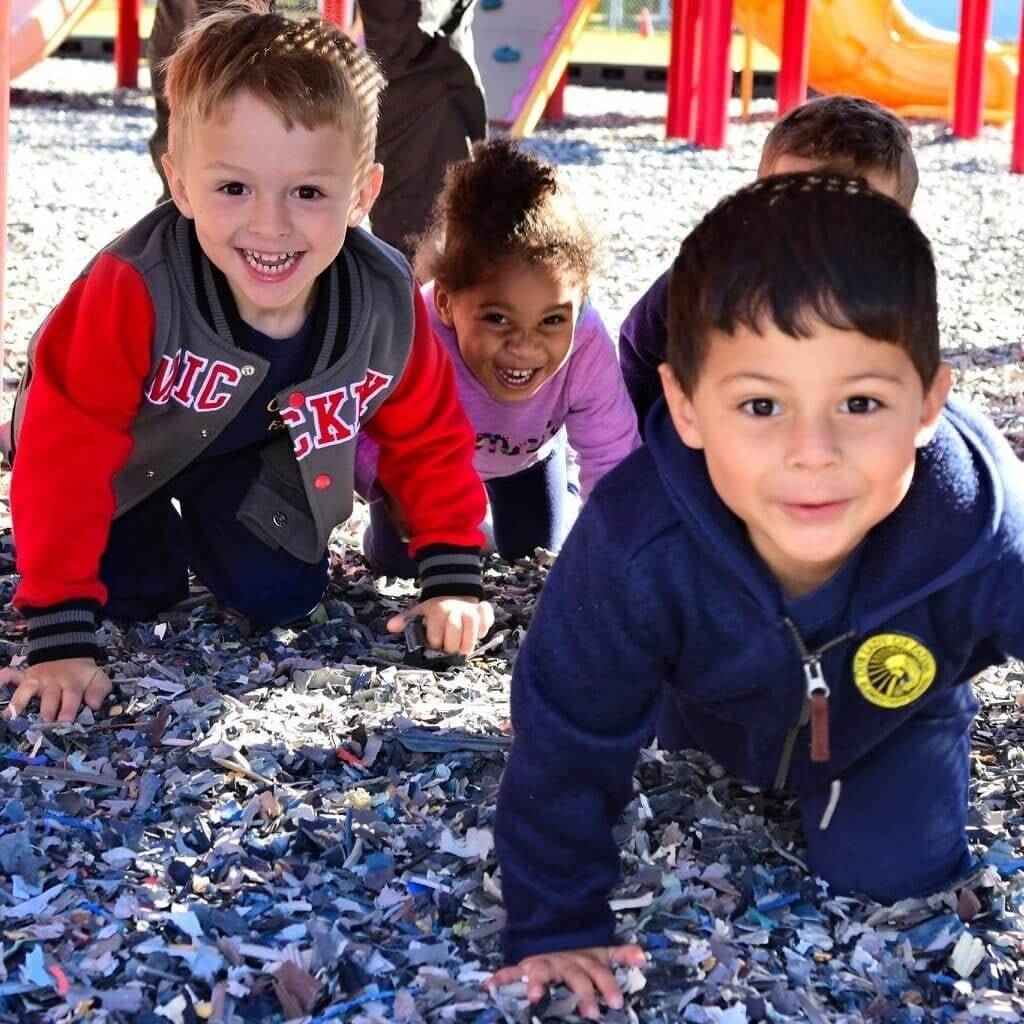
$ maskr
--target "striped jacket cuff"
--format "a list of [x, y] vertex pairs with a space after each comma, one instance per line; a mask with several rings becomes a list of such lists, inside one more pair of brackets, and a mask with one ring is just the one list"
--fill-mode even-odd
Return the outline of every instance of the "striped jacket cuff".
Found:
[[481, 557], [479, 549], [432, 545], [418, 552], [419, 578], [421, 589], [420, 601], [438, 597], [474, 597], [483, 600]]
[[100, 657], [100, 651], [95, 632], [98, 607], [96, 602], [83, 600], [69, 602], [44, 608], [25, 607], [21, 609], [28, 622], [28, 648], [27, 659], [29, 665], [66, 658], [81, 657]]

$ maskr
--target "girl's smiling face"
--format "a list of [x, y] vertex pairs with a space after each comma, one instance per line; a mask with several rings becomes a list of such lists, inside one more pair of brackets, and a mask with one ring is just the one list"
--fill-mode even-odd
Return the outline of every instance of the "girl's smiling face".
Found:
[[583, 283], [572, 281], [556, 268], [516, 260], [502, 264], [487, 280], [470, 288], [448, 293], [439, 283], [435, 283], [434, 300], [439, 317], [446, 326], [454, 330], [462, 359], [491, 396], [500, 402], [515, 403], [528, 400], [565, 364], [571, 351], [574, 331], [584, 297]]

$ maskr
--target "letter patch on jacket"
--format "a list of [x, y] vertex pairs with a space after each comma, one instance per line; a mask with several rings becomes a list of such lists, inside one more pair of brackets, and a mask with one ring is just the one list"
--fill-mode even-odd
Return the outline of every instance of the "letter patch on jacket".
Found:
[[853, 660], [853, 673], [855, 684], [864, 698], [876, 706], [891, 709], [904, 707], [921, 697], [933, 682], [936, 672], [936, 664], [933, 654], [920, 642], [907, 634], [887, 633], [868, 638], [858, 647]]
[[[293, 448], [297, 461], [306, 458], [314, 449], [325, 448], [348, 442], [357, 434], [361, 420], [371, 400], [387, 388], [393, 380], [392, 376], [368, 369], [366, 375], [357, 383], [314, 395], [306, 395], [302, 404], [296, 405], [288, 404], [280, 409], [281, 420], [293, 431]], [[311, 428], [296, 434], [295, 428], [305, 426]]]
[[212, 412], [225, 408], [242, 376], [240, 368], [223, 360], [210, 361], [186, 349], [178, 351], [174, 356], [163, 355], [146, 393], [147, 400], [154, 405], [164, 405], [172, 399], [186, 408], [192, 408], [198, 412]]

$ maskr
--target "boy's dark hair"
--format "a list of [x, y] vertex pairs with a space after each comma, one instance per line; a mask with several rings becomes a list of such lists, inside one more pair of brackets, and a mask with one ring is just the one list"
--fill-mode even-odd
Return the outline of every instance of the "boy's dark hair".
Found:
[[866, 176], [872, 172], [884, 172], [896, 181], [896, 198], [908, 209], [912, 204], [919, 178], [910, 132], [903, 120], [876, 103], [862, 98], [845, 95], [816, 97], [787, 113], [771, 130], [764, 143], [760, 164], [760, 174], [770, 174], [782, 155], [791, 155], [815, 161], [832, 171], [852, 176]]
[[759, 333], [769, 323], [794, 339], [811, 337], [817, 321], [899, 346], [909, 355], [926, 389], [932, 382], [940, 364], [940, 353], [935, 270], [930, 243], [901, 204], [871, 189], [864, 180], [825, 173], [780, 174], [758, 180], [719, 203], [683, 241], [670, 276], [667, 360], [683, 392], [692, 395], [711, 342], [712, 331], [731, 335], [740, 327]]
[[414, 265], [420, 280], [436, 280], [446, 291], [455, 292], [480, 284], [511, 259], [551, 267], [586, 286], [596, 261], [596, 240], [570, 193], [556, 175], [555, 169], [522, 149], [510, 138], [498, 138], [475, 144], [472, 158], [449, 166], [442, 191], [435, 202], [431, 224], [417, 241]]

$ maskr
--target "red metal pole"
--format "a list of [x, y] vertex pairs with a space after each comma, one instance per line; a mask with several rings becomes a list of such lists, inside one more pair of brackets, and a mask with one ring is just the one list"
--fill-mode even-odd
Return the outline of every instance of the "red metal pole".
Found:
[[985, 44], [988, 37], [992, 10], [992, 0], [962, 0], [960, 19], [960, 33], [954, 106], [953, 133], [962, 138], [976, 138], [981, 132], [984, 96]]
[[1011, 172], [1017, 174], [1024, 174], [1024, 4], [1022, 4], [1021, 29], [1018, 48], [1019, 56], [1015, 114], [1013, 136], [1013, 147], [1011, 163]]
[[322, 16], [325, 20], [333, 22], [343, 30], [349, 29], [353, 20], [353, 0], [322, 0]]
[[567, 67], [561, 77], [558, 84], [550, 95], [542, 115], [542, 120], [557, 121], [564, 119], [565, 113], [564, 99], [569, 73]]
[[695, 74], [699, 62], [698, 43], [698, 23], [700, 11], [700, 0], [674, 0], [672, 7], [670, 63], [668, 71], [668, 109], [666, 121], [666, 138], [691, 138], [694, 127]]
[[732, 72], [730, 57], [731, 45], [733, 0], [704, 0], [701, 34], [696, 127], [693, 142], [710, 150], [724, 147], [728, 118], [728, 102], [731, 94]]
[[140, 56], [140, 26], [141, 0], [118, 0], [118, 24], [115, 42], [115, 60], [118, 88], [138, 88], [138, 72]]
[[7, 176], [9, 120], [11, 17], [11, 0], [0, 0], [0, 379], [4, 364], [4, 352], [3, 339], [5, 318], [4, 307], [7, 225]]
[[783, 29], [780, 68], [777, 80], [777, 115], [781, 117], [791, 109], [804, 103], [807, 98], [809, 51], [809, 27], [811, 0], [784, 0]]

